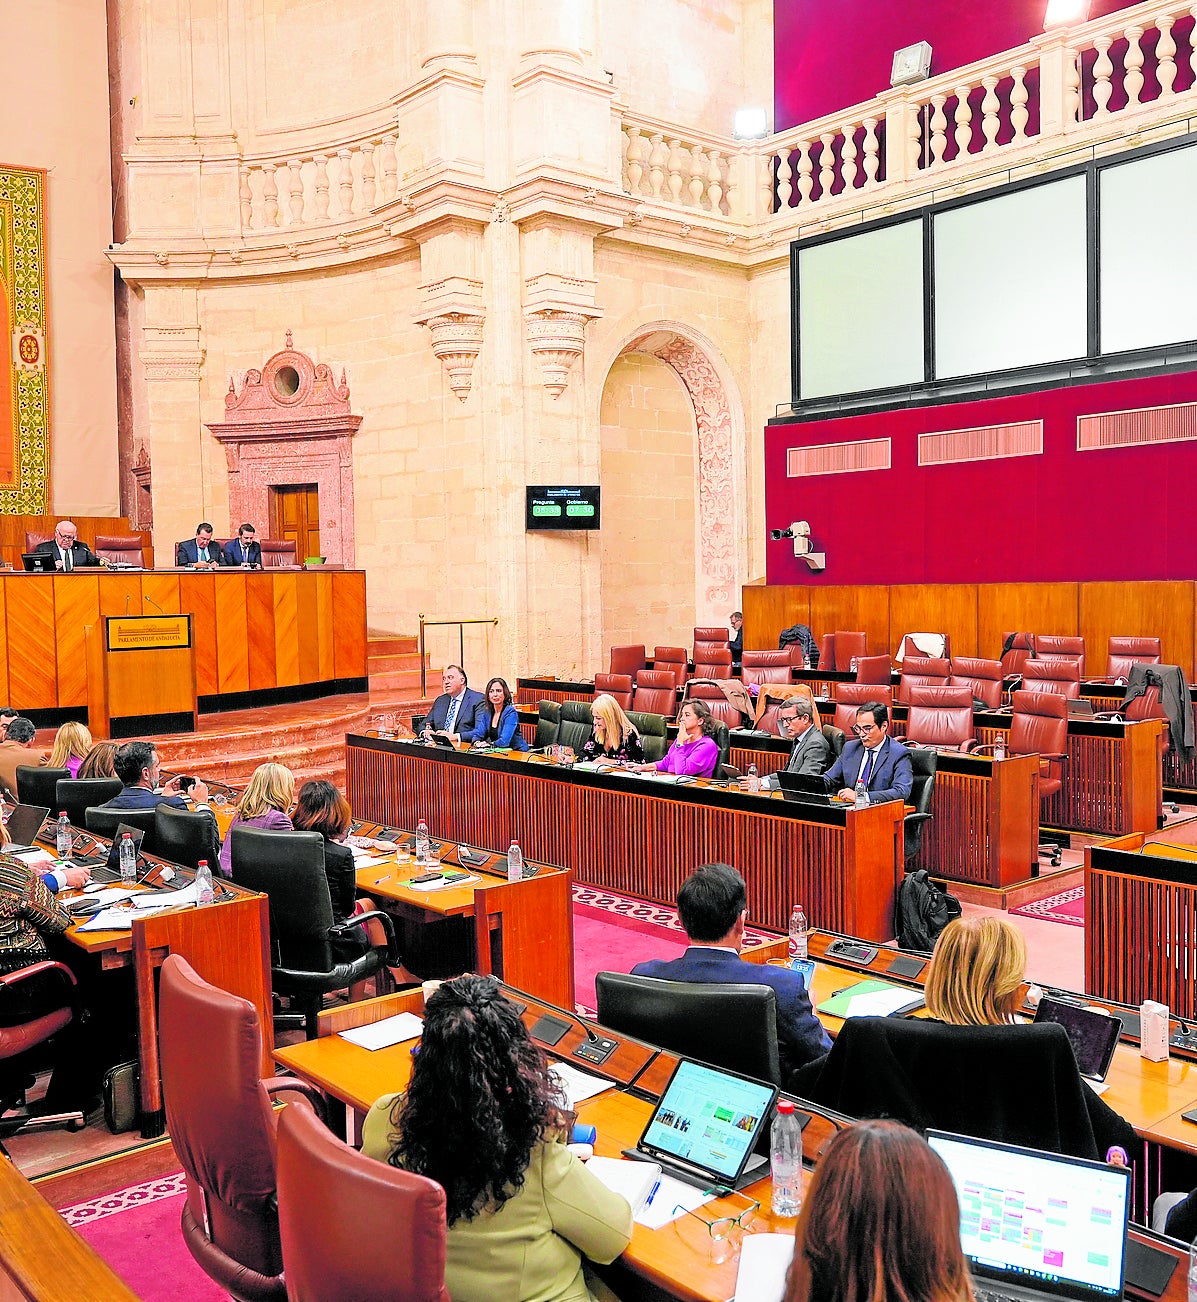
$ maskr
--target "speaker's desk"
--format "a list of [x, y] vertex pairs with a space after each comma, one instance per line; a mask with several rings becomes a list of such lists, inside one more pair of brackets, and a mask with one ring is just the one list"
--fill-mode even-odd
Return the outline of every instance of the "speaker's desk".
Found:
[[435, 834], [502, 853], [514, 837], [528, 857], [570, 868], [579, 881], [672, 905], [682, 881], [700, 864], [718, 860], [735, 866], [746, 880], [750, 919], [767, 928], [785, 932], [793, 905], [801, 901], [812, 924], [879, 940], [893, 936], [893, 901], [902, 866], [902, 804], [878, 804], [864, 809], [790, 802], [697, 781], [680, 784], [627, 773], [602, 773], [557, 765], [525, 752], [479, 753], [352, 735], [347, 738], [347, 789], [357, 817], [408, 827], [427, 817]]

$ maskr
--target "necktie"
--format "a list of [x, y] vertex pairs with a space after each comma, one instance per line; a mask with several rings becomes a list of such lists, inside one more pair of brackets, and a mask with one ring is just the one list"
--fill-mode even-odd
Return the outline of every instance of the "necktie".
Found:
[[64, 572], [70, 572], [73, 567], [70, 547], [63, 550], [63, 564]]
[[860, 773], [859, 779], [867, 788], [870, 781], [876, 755], [876, 750], [871, 750], [867, 752], [865, 761]]
[[449, 732], [453, 732], [457, 716], [460, 698], [452, 699], [446, 716], [445, 731]]

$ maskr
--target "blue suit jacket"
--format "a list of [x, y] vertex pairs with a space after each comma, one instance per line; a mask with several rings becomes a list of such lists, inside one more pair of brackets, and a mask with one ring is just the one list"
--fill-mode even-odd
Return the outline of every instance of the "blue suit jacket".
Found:
[[826, 1054], [832, 1044], [815, 1015], [801, 974], [791, 969], [748, 962], [728, 951], [701, 946], [690, 946], [681, 957], [671, 960], [651, 960], [637, 964], [631, 973], [660, 979], [715, 984], [743, 984], [766, 985], [774, 989], [776, 996], [778, 1043], [783, 1079], [787, 1081], [796, 1069]]
[[509, 704], [501, 711], [496, 737], [491, 737], [491, 722], [494, 712], [488, 707], [486, 711], [486, 732], [485, 737], [498, 747], [510, 747], [515, 750], [522, 751], [529, 748], [519, 729], [519, 716], [514, 704]]
[[[880, 759], [875, 764], [867, 786], [871, 803], [883, 803], [899, 800], [904, 802], [909, 798], [913, 783], [913, 774], [909, 751], [901, 744], [888, 735], [882, 743]], [[840, 757], [823, 777], [830, 792], [854, 787], [862, 765], [864, 746], [858, 739], [847, 743]]]
[[[491, 715], [484, 697], [480, 692], [467, 687], [463, 693], [455, 723], [454, 731], [465, 741], [485, 740]], [[425, 722], [425, 728], [435, 731], [445, 729], [451, 697], [443, 692], [434, 702]]]
[[261, 566], [261, 550], [260, 545], [256, 540], [249, 545], [248, 553], [243, 552], [240, 539], [235, 537], [224, 547], [224, 565], [239, 566], [247, 561], [252, 565]]
[[[176, 565], [193, 565], [198, 563], [198, 543], [195, 537], [179, 543], [176, 547]], [[224, 549], [213, 539], [208, 545], [209, 559], [220, 564], [226, 564]]]

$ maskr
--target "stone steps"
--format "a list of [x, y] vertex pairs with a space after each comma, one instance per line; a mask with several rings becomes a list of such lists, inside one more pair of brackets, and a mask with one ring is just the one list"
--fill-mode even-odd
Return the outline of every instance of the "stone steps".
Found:
[[[392, 634], [372, 629], [368, 637], [368, 673], [371, 695], [386, 693], [405, 703], [418, 701], [420, 697], [420, 658], [418, 650], [418, 638], [414, 636]], [[426, 673], [426, 681], [434, 683], [439, 681], [439, 674], [429, 669]]]

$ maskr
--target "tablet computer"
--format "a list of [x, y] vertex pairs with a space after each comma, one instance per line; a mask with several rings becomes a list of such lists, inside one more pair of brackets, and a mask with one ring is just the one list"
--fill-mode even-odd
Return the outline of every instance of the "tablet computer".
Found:
[[1103, 1081], [1107, 1073], [1120, 1036], [1122, 1024], [1118, 1018], [1070, 1003], [1044, 996], [1039, 1003], [1034, 1019], [1035, 1023], [1056, 1022], [1064, 1027], [1070, 1039], [1081, 1074], [1091, 1080]]

